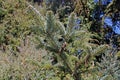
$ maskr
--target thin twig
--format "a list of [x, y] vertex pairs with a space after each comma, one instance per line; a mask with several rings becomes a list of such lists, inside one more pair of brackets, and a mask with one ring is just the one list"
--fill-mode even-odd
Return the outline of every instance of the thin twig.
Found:
[[44, 18], [36, 8], [29, 3], [27, 1], [26, 4], [31, 8], [32, 8], [33, 11], [36, 11], [34, 12], [40, 16], [42, 20], [46, 20]]

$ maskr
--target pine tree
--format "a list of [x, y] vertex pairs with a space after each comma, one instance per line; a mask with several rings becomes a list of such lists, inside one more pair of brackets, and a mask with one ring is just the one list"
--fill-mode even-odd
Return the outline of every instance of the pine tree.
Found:
[[98, 63], [98, 67], [99, 65], [98, 69], [99, 73], [98, 71], [99, 74], [98, 75], [100, 80], [109, 80], [107, 79], [112, 80], [119, 80], [120, 78], [120, 66], [119, 61], [117, 57], [116, 55], [115, 57], [115, 54], [116, 52], [112, 50], [107, 50], [105, 54], [106, 55], [102, 55], [102, 58], [100, 63]]
[[[90, 63], [95, 60], [95, 56], [99, 55], [99, 54], [103, 53], [103, 52], [107, 47], [103, 45], [97, 48], [90, 46], [93, 45], [89, 43], [90, 38], [92, 34], [88, 32], [88, 28], [90, 27], [91, 22], [87, 22], [86, 24], [81, 24], [81, 27], [80, 25], [76, 23], [77, 18], [75, 14], [76, 13], [71, 13], [71, 14], [68, 18], [68, 20], [66, 26], [64, 26], [64, 24], [57, 19], [56, 18], [53, 13], [52, 11], [48, 11], [46, 15], [46, 18], [39, 16], [39, 21], [40, 21], [38, 26], [37, 27], [33, 27], [33, 33], [34, 31], [36, 35], [37, 34], [36, 38], [38, 45], [39, 43], [38, 48], [43, 48], [48, 51], [49, 55], [51, 53], [53, 57], [53, 61], [51, 61], [55, 64], [52, 66], [57, 65], [57, 68], [59, 68], [61, 67], [63, 71], [65, 76], [67, 76], [67, 74], [72, 75], [70, 76], [76, 80], [80, 80], [82, 78], [81, 74], [87, 71], [89, 71]], [[78, 28], [75, 27], [77, 26]], [[54, 62], [55, 61], [57, 62]]]

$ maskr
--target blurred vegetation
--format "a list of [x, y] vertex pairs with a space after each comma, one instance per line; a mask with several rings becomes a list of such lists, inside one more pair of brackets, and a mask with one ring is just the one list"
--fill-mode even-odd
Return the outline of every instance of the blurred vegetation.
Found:
[[[102, 1], [95, 3], [95, 0], [0, 0], [0, 75], [0, 80], [120, 80], [120, 66], [119, 62], [120, 58], [120, 35], [115, 33], [107, 24], [107, 28], [105, 28], [104, 20], [108, 17], [111, 17], [113, 22], [120, 20], [120, 16], [119, 11], [120, 13], [119, 4], [118, 6], [119, 0], [113, 0], [105, 5], [102, 4]], [[112, 15], [117, 15], [115, 14], [119, 14], [117, 18]], [[108, 33], [112, 33], [109, 37]], [[101, 18], [101, 14], [103, 14], [102, 16]]]
[[31, 10], [28, 10], [28, 6], [26, 4], [24, 0], [20, 1], [22, 0], [15, 1], [17, 0], [0, 0], [1, 6], [1, 12], [0, 10], [1, 14], [0, 27], [0, 46], [3, 51], [11, 49], [9, 50], [14, 51], [19, 51], [18, 48], [20, 45], [21, 40], [23, 40], [27, 37], [26, 36], [31, 34], [30, 26], [31, 26], [33, 21], [32, 20], [34, 19], [32, 19], [34, 15], [31, 15], [33, 14], [29, 11]]

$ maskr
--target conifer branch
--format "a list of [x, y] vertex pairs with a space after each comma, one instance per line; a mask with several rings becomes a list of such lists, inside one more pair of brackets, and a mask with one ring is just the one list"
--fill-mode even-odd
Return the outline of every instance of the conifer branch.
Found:
[[44, 18], [37, 9], [28, 2], [25, 3], [29, 6], [27, 7], [29, 7], [40, 17], [41, 17], [42, 20], [46, 20]]

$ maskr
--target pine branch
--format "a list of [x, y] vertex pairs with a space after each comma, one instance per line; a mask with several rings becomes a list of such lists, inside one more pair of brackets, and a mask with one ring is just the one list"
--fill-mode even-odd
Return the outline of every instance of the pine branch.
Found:
[[41, 17], [42, 20], [46, 20], [44, 18], [37, 9], [28, 2], [25, 3], [29, 6], [27, 7], [29, 7], [34, 11], [35, 11], [36, 14], [40, 17]]

